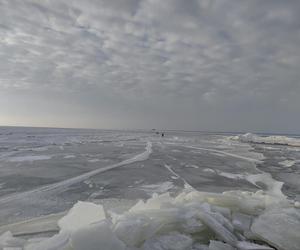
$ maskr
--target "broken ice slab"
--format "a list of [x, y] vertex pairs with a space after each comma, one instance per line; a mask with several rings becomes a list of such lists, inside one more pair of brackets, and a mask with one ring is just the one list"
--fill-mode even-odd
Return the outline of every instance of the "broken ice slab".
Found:
[[146, 216], [140, 215], [137, 215], [133, 216], [125, 216], [119, 220], [118, 220], [114, 226], [114, 231], [118, 238], [122, 240], [126, 245], [131, 247], [135, 246], [137, 247], [141, 245], [143, 241], [147, 239], [152, 237], [158, 230], [160, 227], [160, 223], [158, 223]]
[[251, 226], [251, 230], [257, 237], [266, 242], [277, 249], [282, 250], [300, 250], [300, 210], [293, 208], [283, 208], [281, 209], [276, 209], [268, 211], [258, 217]]
[[98, 222], [105, 219], [106, 218], [104, 210], [102, 205], [97, 205], [93, 203], [89, 202], [84, 202], [78, 201], [70, 210], [67, 215], [62, 218], [58, 221], [59, 228], [63, 231], [74, 231], [95, 222]]
[[103, 222], [96, 223], [80, 229], [75, 232], [71, 235], [71, 244], [74, 250], [97, 250], [101, 249], [110, 250], [125, 250], [126, 246], [122, 241], [118, 239], [111, 229], [109, 225], [106, 221], [101, 221]]
[[237, 191], [235, 192], [224, 192], [223, 194], [215, 193], [204, 192], [200, 192], [194, 191], [196, 192], [190, 192], [184, 195], [180, 195], [175, 199], [182, 202], [182, 198], [187, 201], [191, 201], [206, 202], [212, 205], [228, 208], [233, 211], [239, 211], [247, 214], [251, 214], [256, 215], [261, 213], [265, 208], [265, 199], [261, 199], [261, 197], [256, 197], [254, 193]]
[[200, 220], [216, 234], [219, 239], [224, 241], [229, 244], [233, 246], [235, 246], [238, 240], [237, 237], [224, 226], [219, 222], [210, 214], [209, 213], [200, 211], [198, 214]]

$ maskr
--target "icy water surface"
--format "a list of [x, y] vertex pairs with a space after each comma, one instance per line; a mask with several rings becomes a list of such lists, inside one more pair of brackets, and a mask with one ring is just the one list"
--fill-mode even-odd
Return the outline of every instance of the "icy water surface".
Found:
[[[161, 194], [169, 194], [173, 197], [188, 189], [195, 191], [219, 193], [227, 191], [248, 191], [254, 193], [260, 190], [268, 192], [275, 197], [284, 197], [289, 200], [291, 204], [300, 199], [300, 147], [273, 143], [257, 143], [257, 141], [245, 141], [231, 135], [206, 133], [165, 131], [165, 137], [156, 134], [152, 131], [113, 131], [68, 129], [26, 128], [1, 127], [0, 132], [0, 225], [3, 233], [7, 229], [6, 225], [28, 220], [46, 215], [54, 214], [56, 220], [64, 214], [78, 201], [89, 201], [102, 204], [106, 201], [123, 201], [122, 205], [129, 208], [140, 199], [150, 199], [154, 193]], [[184, 236], [172, 235], [168, 239], [179, 239]], [[214, 247], [213, 242], [210, 249], [226, 249]], [[237, 248], [241, 249], [261, 249], [259, 248]], [[13, 230], [19, 232], [17, 225]], [[182, 247], [177, 249], [191, 249]], [[148, 249], [146, 244], [143, 249]]]

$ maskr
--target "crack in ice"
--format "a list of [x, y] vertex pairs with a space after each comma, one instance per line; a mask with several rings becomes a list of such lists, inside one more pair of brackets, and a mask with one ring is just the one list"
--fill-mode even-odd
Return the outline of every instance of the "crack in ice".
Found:
[[144, 161], [148, 159], [152, 152], [152, 143], [148, 140], [145, 151], [131, 158], [115, 164], [102, 168], [91, 171], [69, 179], [63, 180], [63, 181], [44, 186], [43, 186], [39, 188], [23, 192], [23, 193], [14, 194], [4, 197], [0, 200], [0, 205], [2, 202], [2, 204], [16, 199], [20, 199], [26, 197], [26, 196], [35, 194], [40, 193], [52, 191], [63, 188], [68, 187], [72, 185], [83, 181], [91, 177], [100, 173], [120, 167], [126, 165], [130, 164], [135, 162]]

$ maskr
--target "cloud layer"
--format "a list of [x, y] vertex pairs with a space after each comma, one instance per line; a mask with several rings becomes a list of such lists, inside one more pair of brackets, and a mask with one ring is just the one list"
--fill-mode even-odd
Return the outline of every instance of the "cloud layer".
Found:
[[296, 0], [255, 0], [251, 1], [229, 0], [218, 1], [210, 0], [85, 0], [55, 0], [41, 1], [1, 0], [0, 5], [0, 123], [4, 124], [85, 127], [105, 127], [120, 128], [139, 127], [144, 128], [159, 127], [181, 129], [220, 130], [299, 132], [300, 116], [300, 2]]

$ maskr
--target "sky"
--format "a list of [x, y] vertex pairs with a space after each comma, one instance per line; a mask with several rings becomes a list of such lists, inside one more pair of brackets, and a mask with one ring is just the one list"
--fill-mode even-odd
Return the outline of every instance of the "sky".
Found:
[[63, 127], [77, 127], [123, 129], [138, 128], [179, 129], [190, 130], [300, 133], [300, 0], [253, 0], [249, 1], [231, 0], [116, 0], [0, 0], [0, 125]]

